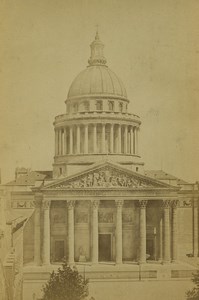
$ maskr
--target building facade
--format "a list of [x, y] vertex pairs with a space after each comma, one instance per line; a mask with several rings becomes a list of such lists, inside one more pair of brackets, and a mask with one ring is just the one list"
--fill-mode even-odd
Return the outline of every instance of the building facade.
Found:
[[[180, 275], [179, 270], [184, 270], [180, 262], [197, 259], [199, 248], [199, 241], [198, 202], [199, 192], [197, 184], [190, 184], [162, 171], [148, 171], [144, 169], [144, 164], [139, 153], [139, 138], [141, 121], [137, 115], [130, 113], [128, 107], [129, 101], [124, 85], [117, 75], [108, 68], [103, 52], [104, 45], [101, 41], [97, 32], [95, 39], [91, 45], [91, 55], [88, 62], [88, 67], [77, 76], [71, 85], [66, 101], [66, 113], [56, 117], [54, 122], [55, 136], [55, 154], [52, 172], [25, 170], [25, 174], [16, 174], [15, 180], [5, 186], [9, 193], [9, 200], [14, 210], [27, 217], [23, 227], [23, 299], [39, 299], [41, 295], [41, 287], [49, 277], [50, 272], [58, 267], [65, 258], [71, 266], [75, 264], [81, 272], [84, 265], [88, 266], [87, 276], [95, 281], [101, 278], [136, 279], [139, 275], [138, 265], [142, 265], [147, 271], [143, 274], [148, 278], [161, 279], [161, 273], [168, 279]], [[98, 267], [109, 264], [109, 268], [100, 269]]]

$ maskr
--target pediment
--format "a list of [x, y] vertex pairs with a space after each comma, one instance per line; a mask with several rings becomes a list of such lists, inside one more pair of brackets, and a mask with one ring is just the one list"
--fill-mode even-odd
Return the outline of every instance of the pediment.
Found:
[[63, 179], [60, 179], [48, 185], [43, 188], [45, 190], [58, 190], [95, 189], [142, 189], [172, 188], [172, 186], [150, 178], [127, 169], [111, 163], [107, 163], [102, 165]]

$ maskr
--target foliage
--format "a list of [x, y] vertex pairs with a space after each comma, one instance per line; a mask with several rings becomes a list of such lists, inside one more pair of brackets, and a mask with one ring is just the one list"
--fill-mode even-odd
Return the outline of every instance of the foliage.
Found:
[[193, 277], [192, 280], [195, 285], [193, 289], [188, 291], [186, 294], [187, 298], [187, 300], [199, 300], [199, 269], [194, 275], [193, 273]]
[[46, 285], [43, 287], [43, 291], [44, 295], [42, 299], [43, 300], [81, 300], [88, 296], [88, 280], [85, 280], [78, 272], [76, 268], [73, 268], [73, 269], [64, 262], [61, 268], [59, 268], [57, 272], [52, 271], [54, 272], [51, 273], [50, 278]]

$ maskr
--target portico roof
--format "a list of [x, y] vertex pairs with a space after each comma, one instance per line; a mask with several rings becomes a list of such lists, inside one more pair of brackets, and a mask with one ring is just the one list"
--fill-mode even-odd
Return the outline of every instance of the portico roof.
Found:
[[81, 172], [61, 179], [57, 179], [52, 182], [45, 185], [40, 188], [41, 191], [69, 191], [82, 190], [86, 191], [93, 190], [127, 190], [131, 191], [156, 190], [166, 190], [177, 191], [180, 189], [173, 186], [152, 178], [133, 171], [129, 169], [125, 168], [118, 164], [110, 162], [103, 162], [105, 163], [96, 164], [86, 170]]

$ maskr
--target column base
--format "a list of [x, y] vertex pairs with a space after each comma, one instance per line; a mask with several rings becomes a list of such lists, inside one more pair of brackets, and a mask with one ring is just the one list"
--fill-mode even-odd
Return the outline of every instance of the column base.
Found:
[[99, 263], [98, 256], [97, 254], [96, 256], [95, 256], [91, 259], [91, 263], [94, 264], [98, 264]]
[[146, 264], [148, 262], [145, 260], [141, 260], [137, 263], [140, 264]]
[[166, 264], [170, 264], [171, 262], [171, 260], [163, 260], [163, 262], [161, 263]]
[[91, 262], [91, 265], [98, 265], [100, 263], [97, 261], [93, 262]]
[[49, 262], [44, 262], [46, 263], [42, 263], [42, 266], [50, 266], [52, 264]]
[[171, 264], [172, 263], [178, 264], [179, 263], [178, 260], [174, 259], [176, 260], [171, 260]]
[[116, 265], [120, 265], [123, 264], [123, 261], [116, 261], [115, 263]]

